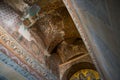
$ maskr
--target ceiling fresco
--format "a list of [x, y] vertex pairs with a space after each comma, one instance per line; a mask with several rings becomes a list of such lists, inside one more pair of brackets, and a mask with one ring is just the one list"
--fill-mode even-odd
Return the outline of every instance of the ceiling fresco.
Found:
[[[84, 61], [92, 62], [87, 50], [82, 40], [80, 35], [77, 30], [74, 23], [65, 6], [62, 0], [2, 0], [4, 1], [0, 1], [0, 59], [1, 63], [11, 69], [11, 67], [18, 77], [19, 78], [16, 80], [60, 80], [61, 73], [62, 73], [62, 77], [64, 73], [60, 72], [60, 66], [58, 65], [64, 64], [68, 64], [66, 68], [66, 66], [62, 66], [62, 70], [66, 70], [75, 63]], [[15, 80], [11, 78], [8, 79], [7, 75], [0, 74], [2, 76], [9, 80]], [[82, 57], [83, 60], [81, 60], [81, 55]], [[1, 70], [3, 68], [1, 67], [0, 67]]]

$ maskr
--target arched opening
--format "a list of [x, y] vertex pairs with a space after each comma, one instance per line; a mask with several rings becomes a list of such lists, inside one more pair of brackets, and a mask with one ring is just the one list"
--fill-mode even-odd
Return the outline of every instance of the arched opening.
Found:
[[[99, 75], [95, 67], [94, 64], [88, 62], [81, 62], [81, 63], [79, 63], [72, 66], [70, 68], [66, 70], [66, 72], [64, 74], [62, 78], [62, 80], [74, 80], [72, 77], [74, 77], [74, 75], [76, 75], [77, 74], [78, 75], [79, 74], [80, 75], [81, 72], [82, 72], [82, 74], [84, 74], [85, 77], [86, 77], [86, 79], [85, 80], [92, 80], [89, 77], [92, 77], [93, 75], [95, 75], [96, 80], [101, 80], [98, 78], [99, 77]], [[90, 74], [89, 77], [88, 77], [88, 74], [86, 74], [90, 72]], [[75, 79], [75, 80], [79, 80], [81, 78]], [[87, 79], [87, 76], [89, 79]], [[78, 76], [76, 76], [77, 78]], [[96, 76], [96, 75], [98, 75]], [[92, 73], [93, 73], [93, 74]], [[91, 75], [92, 74], [92, 75]], [[82, 80], [82, 79], [81, 80]]]

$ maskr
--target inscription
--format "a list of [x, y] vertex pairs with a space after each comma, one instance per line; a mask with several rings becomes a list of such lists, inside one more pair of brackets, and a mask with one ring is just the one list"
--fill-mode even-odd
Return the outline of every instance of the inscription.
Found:
[[[16, 40], [13, 39], [0, 25], [0, 42], [5, 45], [13, 51], [15, 55], [20, 55], [18, 57], [23, 60], [30, 66], [40, 74], [42, 75], [47, 79], [53, 80], [57, 80], [57, 77], [53, 75], [50, 71], [45, 68], [43, 68], [44, 66], [39, 63], [34, 57], [33, 58], [31, 54], [30, 54], [19, 45]], [[46, 74], [47, 75], [44, 74], [45, 72]]]

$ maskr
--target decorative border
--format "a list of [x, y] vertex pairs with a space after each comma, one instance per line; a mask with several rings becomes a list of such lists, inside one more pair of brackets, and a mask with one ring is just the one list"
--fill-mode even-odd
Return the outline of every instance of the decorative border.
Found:
[[27, 71], [22, 68], [12, 60], [10, 58], [0, 51], [0, 61], [1, 61], [7, 65], [11, 67], [16, 71], [26, 78], [28, 80], [39, 80], [37, 78], [32, 75]]
[[[20, 62], [20, 59], [15, 56], [13, 55], [15, 54], [13, 54], [2, 45], [0, 43], [0, 51], [10, 58], [12, 60], [22, 68], [28, 72], [32, 74], [30, 75], [37, 76], [33, 73], [35, 72], [31, 72], [30, 67], [29, 69], [28, 65], [24, 64], [21, 60]], [[36, 78], [37, 78], [38, 77], [36, 77]]]
[[37, 59], [36, 59], [23, 48], [17, 41], [13, 38], [0, 26], [0, 43], [1, 43], [8, 49], [17, 57], [23, 62], [29, 66], [31, 70], [35, 73], [38, 78], [42, 78], [39, 76], [43, 76], [47, 79], [52, 80], [57, 80], [57, 77], [51, 73], [48, 69], [44, 68], [45, 66], [39, 63]]

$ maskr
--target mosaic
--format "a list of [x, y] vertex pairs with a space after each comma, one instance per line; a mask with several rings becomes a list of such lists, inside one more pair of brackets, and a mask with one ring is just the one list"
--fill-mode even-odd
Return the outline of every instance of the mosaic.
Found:
[[88, 69], [83, 69], [79, 71], [72, 75], [73, 76], [69, 79], [72, 80], [101, 80], [99, 75], [98, 72], [94, 71], [96, 70]]

